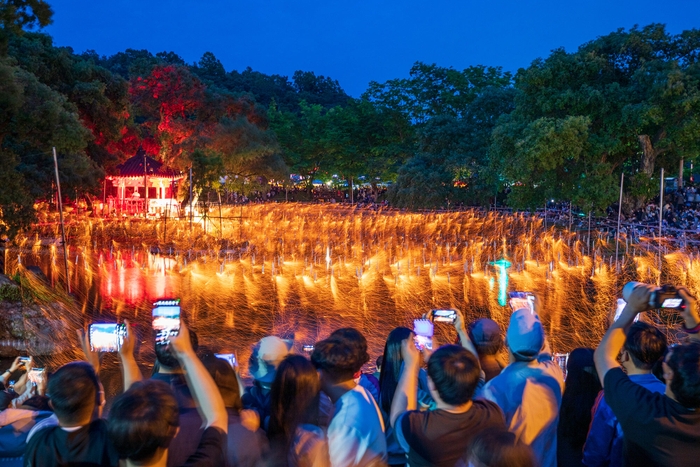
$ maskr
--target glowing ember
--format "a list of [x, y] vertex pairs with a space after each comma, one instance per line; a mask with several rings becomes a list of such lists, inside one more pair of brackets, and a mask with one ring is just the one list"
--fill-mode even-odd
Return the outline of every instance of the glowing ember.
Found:
[[[198, 219], [192, 231], [188, 220], [132, 221], [83, 221], [69, 225], [70, 279], [79, 296], [81, 310], [72, 310], [62, 320], [75, 328], [90, 320], [134, 319], [142, 329], [142, 352], [149, 352], [150, 303], [161, 297], [181, 297], [183, 312], [199, 336], [200, 343], [222, 353], [237, 350], [245, 368], [251, 344], [264, 335], [296, 333], [296, 347], [312, 343], [341, 326], [355, 326], [367, 335], [373, 359], [381, 353], [387, 333], [395, 326], [406, 325], [431, 308], [462, 308], [469, 319], [488, 315], [504, 326], [511, 312], [505, 306], [507, 289], [535, 292], [555, 351], [567, 352], [578, 346], [593, 346], [599, 341], [623, 284], [629, 280], [657, 283], [658, 255], [646, 245], [623, 244], [619, 263], [620, 273], [615, 273], [614, 244], [603, 238], [591, 239], [590, 256], [585, 235], [543, 228], [541, 220], [519, 215], [469, 212], [425, 214], [355, 210], [331, 207], [270, 204], [247, 206], [224, 215], [225, 219]], [[38, 238], [58, 238], [57, 230], [45, 231], [5, 255], [8, 273], [21, 266], [40, 265], [54, 284], [63, 279], [61, 247], [42, 245]], [[663, 282], [685, 284], [694, 292], [700, 284], [700, 264], [683, 251], [664, 255]], [[437, 325], [437, 336], [453, 340], [448, 327]], [[489, 286], [497, 279], [499, 287]]]

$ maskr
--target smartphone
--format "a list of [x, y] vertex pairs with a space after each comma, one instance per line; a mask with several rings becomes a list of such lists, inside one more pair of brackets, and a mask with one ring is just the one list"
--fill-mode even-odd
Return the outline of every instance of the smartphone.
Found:
[[414, 335], [414, 343], [416, 347], [420, 352], [426, 349], [432, 350], [432, 337], [426, 336]]
[[231, 353], [223, 354], [214, 353], [216, 357], [227, 361], [231, 366], [231, 367], [235, 369], [236, 365], [236, 359], [235, 354]]
[[419, 351], [423, 351], [425, 349], [432, 350], [432, 339], [434, 331], [434, 325], [430, 320], [422, 319], [416, 319], [414, 322], [414, 344]]
[[20, 363], [21, 364], [26, 366], [30, 361], [31, 359], [31, 357], [20, 357], [19, 361]]
[[564, 379], [566, 379], [567, 371], [567, 367], [569, 355], [569, 353], [554, 353], [553, 357], [555, 361], [559, 366], [564, 376]]
[[110, 323], [94, 323], [89, 326], [88, 334], [90, 347], [92, 351], [103, 352], [114, 352], [118, 351], [122, 344], [126, 332], [126, 328], [124, 324]]
[[307, 345], [303, 345], [303, 351], [309, 353], [313, 352], [314, 348], [314, 345], [306, 344]]
[[530, 309], [531, 313], [535, 314], [535, 295], [530, 292], [509, 292], [509, 304], [513, 312], [519, 309], [526, 308]]
[[27, 378], [28, 377], [29, 381], [36, 384], [41, 377], [44, 372], [44, 368], [32, 368], [28, 374]]
[[431, 311], [433, 322], [440, 322], [452, 324], [455, 322], [457, 315], [456, 310], [450, 309], [433, 309]]
[[165, 345], [170, 343], [170, 338], [179, 334], [180, 326], [180, 320], [181, 310], [179, 305], [180, 299], [173, 300], [160, 300], [154, 303], [154, 308], [152, 312], [153, 321], [152, 326], [156, 333], [154, 342], [158, 345]]

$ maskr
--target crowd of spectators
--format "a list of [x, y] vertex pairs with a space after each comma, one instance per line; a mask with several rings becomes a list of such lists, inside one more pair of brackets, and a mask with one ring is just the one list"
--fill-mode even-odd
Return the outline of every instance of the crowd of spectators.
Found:
[[267, 191], [256, 190], [246, 194], [235, 192], [228, 193], [222, 200], [227, 203], [238, 204], [261, 203], [287, 201], [291, 202], [302, 201], [307, 201], [325, 203], [353, 203], [359, 207], [388, 206], [385, 198], [387, 187], [379, 187], [375, 188], [360, 185], [353, 188], [352, 197], [348, 188], [341, 189], [333, 188], [326, 185], [315, 186], [311, 189], [299, 186], [287, 187], [272, 184]]
[[2, 384], [0, 422], [0, 465], [48, 466], [406, 466], [543, 467], [568, 466], [696, 466], [700, 457], [700, 320], [696, 300], [683, 287], [678, 290], [686, 306], [679, 311], [685, 340], [671, 347], [663, 333], [646, 321], [644, 312], [649, 309], [651, 287], [639, 286], [633, 290], [619, 318], [612, 322], [597, 349], [581, 348], [571, 351], [564, 372], [552, 354], [539, 313], [529, 308], [514, 310], [505, 334], [497, 323], [485, 317], [467, 324], [458, 310], [453, 324], [434, 324], [454, 327], [454, 341], [417, 347], [413, 330], [400, 326], [389, 333], [375, 373], [361, 371], [370, 360], [366, 338], [355, 328], [340, 328], [302, 354], [293, 353], [294, 342], [287, 337], [266, 336], [254, 346], [248, 365], [254, 382], [245, 387], [235, 365], [199, 348], [196, 336], [184, 323], [168, 344], [156, 344], [153, 375], [144, 378], [133, 355], [137, 337], [127, 321], [124, 342], [118, 352], [125, 390], [112, 401], [108, 414], [100, 378], [100, 359], [79, 332], [84, 359], [65, 364], [49, 373], [32, 371], [33, 359], [18, 357], [0, 378]]

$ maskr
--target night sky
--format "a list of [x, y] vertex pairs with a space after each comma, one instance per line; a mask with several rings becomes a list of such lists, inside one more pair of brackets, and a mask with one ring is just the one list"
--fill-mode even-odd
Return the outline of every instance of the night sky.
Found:
[[247, 0], [52, 0], [55, 23], [45, 30], [54, 37], [56, 45], [73, 47], [77, 53], [92, 48], [102, 55], [110, 55], [128, 48], [176, 52], [190, 63], [198, 60], [205, 51], [212, 51], [228, 70], [251, 68], [265, 73], [291, 76], [295, 70], [311, 71], [337, 79], [349, 94], [359, 97], [371, 80], [382, 82], [390, 79], [406, 77], [413, 62], [422, 61], [459, 69], [478, 64], [498, 66], [514, 72], [559, 46], [573, 51], [581, 44], [622, 27], [629, 28], [636, 24], [665, 23], [671, 33], [700, 27], [700, 0], [421, 0], [329, 0], [321, 1]]

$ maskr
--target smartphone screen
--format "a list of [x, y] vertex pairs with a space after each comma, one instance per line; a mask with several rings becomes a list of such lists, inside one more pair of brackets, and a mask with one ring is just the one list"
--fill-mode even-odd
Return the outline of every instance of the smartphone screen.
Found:
[[432, 337], [427, 336], [415, 335], [413, 339], [414, 339], [414, 343], [416, 347], [419, 351], [423, 351], [425, 349], [432, 350]]
[[535, 297], [533, 293], [527, 292], [509, 292], [509, 304], [513, 312], [519, 309], [526, 308], [530, 309], [531, 313], [535, 313]]
[[20, 357], [20, 363], [26, 366], [29, 362], [31, 358], [32, 357]]
[[567, 371], [567, 367], [569, 355], [569, 353], [555, 353], [553, 356], [555, 361], [556, 361], [562, 372], [564, 376], [564, 379], [566, 379]]
[[303, 345], [303, 351], [309, 353], [313, 352], [314, 348], [314, 345], [312, 345], [306, 344], [308, 345]]
[[216, 357], [227, 361], [231, 366], [231, 367], [235, 369], [236, 365], [236, 359], [235, 354], [231, 353], [223, 354], [214, 353]]
[[414, 343], [419, 351], [426, 349], [432, 350], [432, 338], [434, 330], [434, 325], [430, 320], [422, 319], [416, 319], [414, 322]]
[[27, 376], [30, 382], [34, 383], [36, 384], [41, 377], [44, 371], [44, 368], [32, 368], [28, 374]]
[[665, 299], [661, 306], [661, 308], [667, 308], [676, 309], [680, 307], [683, 302], [683, 298], [671, 298], [669, 299]]
[[451, 324], [455, 322], [457, 316], [455, 310], [451, 309], [433, 309], [432, 312], [433, 322], [438, 322], [449, 323]]
[[89, 341], [91, 350], [99, 352], [117, 352], [121, 346], [126, 330], [124, 324], [110, 323], [94, 323], [89, 326]]
[[152, 326], [156, 332], [155, 341], [156, 344], [164, 345], [170, 343], [170, 338], [179, 334], [180, 326], [180, 316], [181, 310], [179, 304], [179, 300], [163, 300], [155, 303], [155, 307], [152, 312], [153, 319]]

